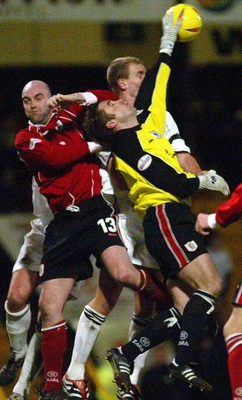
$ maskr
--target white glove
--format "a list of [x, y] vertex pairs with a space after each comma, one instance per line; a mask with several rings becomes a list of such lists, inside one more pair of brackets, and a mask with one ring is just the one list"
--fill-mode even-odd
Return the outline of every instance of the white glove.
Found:
[[164, 52], [170, 55], [171, 55], [176, 41], [178, 32], [182, 24], [182, 19], [183, 11], [179, 16], [175, 25], [173, 23], [173, 13], [166, 13], [162, 20], [163, 26], [163, 34], [161, 38], [160, 48], [160, 52]]
[[199, 180], [199, 189], [205, 189], [222, 192], [226, 197], [230, 194], [230, 190], [228, 185], [227, 183], [220, 175], [216, 174], [216, 170], [209, 170], [206, 174], [202, 175], [197, 175], [197, 176]]

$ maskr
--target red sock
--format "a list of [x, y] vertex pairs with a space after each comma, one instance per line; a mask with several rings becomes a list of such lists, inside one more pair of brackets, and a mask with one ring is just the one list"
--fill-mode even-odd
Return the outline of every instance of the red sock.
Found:
[[172, 301], [168, 291], [165, 285], [160, 282], [158, 286], [157, 282], [150, 274], [147, 270], [148, 269], [142, 269], [140, 268], [138, 269], [141, 275], [141, 286], [138, 292], [148, 298], [154, 301], [160, 306], [166, 306], [170, 307], [172, 305]]
[[43, 391], [46, 392], [56, 391], [61, 387], [62, 383], [62, 375], [63, 359], [67, 344], [67, 330], [66, 323], [64, 320], [53, 326], [46, 329], [41, 329], [42, 335], [42, 352], [44, 367], [44, 386]]
[[235, 333], [226, 337], [226, 343], [228, 355], [228, 366], [232, 390], [233, 400], [242, 400], [242, 333]]

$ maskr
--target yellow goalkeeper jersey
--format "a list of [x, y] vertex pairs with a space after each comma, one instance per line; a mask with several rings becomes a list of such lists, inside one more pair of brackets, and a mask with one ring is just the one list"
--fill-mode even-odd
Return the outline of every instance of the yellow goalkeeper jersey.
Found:
[[129, 188], [129, 198], [134, 204], [134, 208], [139, 212], [144, 215], [145, 210], [150, 207], [169, 202], [184, 203], [190, 204], [190, 195], [199, 188], [199, 180], [195, 175], [184, 171], [179, 164], [177, 157], [170, 143], [164, 136], [166, 112], [166, 96], [167, 84], [170, 73], [170, 68], [167, 62], [168, 56], [164, 55], [165, 62], [161, 63], [156, 80], [150, 107], [147, 118], [141, 126], [122, 130], [116, 133], [112, 148], [116, 162], [116, 167], [122, 174]]

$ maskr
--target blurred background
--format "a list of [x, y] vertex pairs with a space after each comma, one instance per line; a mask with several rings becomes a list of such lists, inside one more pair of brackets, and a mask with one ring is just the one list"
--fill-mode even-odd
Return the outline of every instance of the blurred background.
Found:
[[[5, 326], [4, 306], [13, 265], [32, 217], [31, 188], [31, 177], [23, 164], [19, 161], [14, 146], [14, 138], [19, 129], [25, 127], [27, 122], [21, 105], [21, 90], [29, 80], [38, 79], [46, 81], [54, 93], [67, 93], [89, 89], [107, 89], [106, 69], [113, 58], [129, 55], [141, 58], [149, 68], [156, 61], [162, 30], [162, 17], [167, 9], [178, 2], [167, 0], [0, 0], [0, 237], [0, 315], [1, 323], [0, 356], [1, 366], [6, 360], [9, 350]], [[193, 42], [176, 44], [173, 57], [172, 70], [168, 91], [168, 107], [179, 127], [181, 133], [203, 169], [214, 169], [227, 180], [232, 191], [241, 181], [242, 75], [242, 0], [191, 0], [187, 3], [194, 5], [201, 13], [203, 20], [203, 30]], [[105, 360], [105, 351], [111, 345], [126, 341], [133, 307], [133, 295], [125, 289], [116, 308], [105, 322], [95, 347], [88, 369], [89, 378], [93, 383], [96, 399], [114, 399], [115, 386], [112, 382], [111, 369]], [[241, 223], [237, 223], [211, 237], [209, 245], [217, 266], [223, 276], [224, 290], [218, 303], [217, 315], [221, 328], [230, 313], [230, 303], [236, 283], [241, 279]], [[168, 377], [166, 368], [174, 351], [174, 344], [168, 343], [150, 354], [141, 378], [144, 392], [156, 382], [157, 391], [153, 393], [152, 400], [169, 399], [179, 400], [183, 389], [175, 387]], [[218, 392], [212, 400], [230, 400], [229, 384], [226, 367], [226, 354], [223, 341], [220, 334], [217, 344], [205, 343], [205, 356], [209, 371], [217, 382]], [[98, 271], [93, 279], [87, 282], [76, 305], [69, 304], [66, 312], [70, 330], [70, 346], [80, 313], [84, 305], [94, 296]], [[199, 193], [193, 197], [193, 212], [211, 212], [226, 199], [216, 193]], [[0, 388], [0, 400], [6, 400], [11, 388]], [[210, 399], [204, 394], [196, 394], [196, 399]], [[31, 399], [37, 399], [36, 395], [32, 392]], [[33, 298], [33, 308], [38, 302]]]

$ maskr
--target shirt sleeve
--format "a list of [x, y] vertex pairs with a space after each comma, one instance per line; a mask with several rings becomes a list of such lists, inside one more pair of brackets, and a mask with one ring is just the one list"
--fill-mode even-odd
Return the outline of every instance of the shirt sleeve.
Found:
[[142, 110], [146, 110], [149, 108], [153, 94], [153, 92], [155, 85], [158, 72], [161, 64], [164, 60], [164, 57], [166, 57], [166, 62], [169, 58], [163, 55], [165, 54], [159, 53], [159, 56], [156, 63], [153, 67], [148, 70], [143, 81], [141, 85], [134, 105], [139, 110], [144, 109]]
[[216, 219], [219, 224], [223, 227], [225, 227], [236, 221], [237, 221], [241, 218], [242, 208], [242, 182], [241, 184], [237, 186], [235, 190], [233, 192], [229, 200], [222, 205], [216, 209]]
[[173, 148], [173, 149], [176, 153], [180, 152], [184, 152], [191, 153], [190, 148], [186, 145], [185, 140], [181, 138], [179, 130], [177, 125], [171, 114], [167, 111], [166, 114], [165, 132], [164, 134], [166, 138], [171, 144]]
[[92, 95], [96, 97], [98, 103], [104, 100], [114, 100], [112, 101], [118, 100], [118, 96], [111, 91], [109, 90], [89, 90], [85, 93], [93, 94]]
[[29, 167], [36, 168], [43, 168], [47, 167], [58, 168], [58, 169], [75, 162], [84, 156], [91, 153], [87, 142], [84, 141], [81, 135], [80, 136], [77, 132], [69, 134], [62, 134], [61, 140], [51, 140], [49, 135], [42, 135], [38, 134], [36, 129], [33, 126], [32, 130], [27, 129], [19, 132], [16, 137], [15, 141], [15, 145], [21, 160], [25, 162]]

